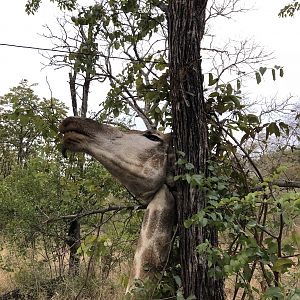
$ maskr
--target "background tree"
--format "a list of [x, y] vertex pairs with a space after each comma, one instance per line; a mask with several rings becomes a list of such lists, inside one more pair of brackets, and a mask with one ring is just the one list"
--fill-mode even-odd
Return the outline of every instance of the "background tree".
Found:
[[[71, 10], [75, 8], [76, 6], [77, 0], [49, 0], [52, 2], [57, 2], [57, 4], [60, 9], [67, 10]], [[28, 0], [25, 6], [25, 9], [28, 14], [34, 14], [39, 9], [40, 5], [42, 2], [42, 0]]]
[[295, 12], [300, 10], [300, 4], [299, 2], [294, 0], [293, 2], [286, 5], [281, 9], [278, 15], [281, 17], [286, 17], [288, 16], [293, 17], [295, 13]]
[[[24, 166], [29, 158], [37, 154], [50, 155], [53, 150], [55, 141], [57, 141], [57, 127], [61, 119], [66, 113], [66, 107], [56, 99], [53, 98], [49, 100], [45, 99], [41, 100], [34, 93], [31, 87], [26, 80], [22, 80], [18, 86], [11, 89], [10, 92], [0, 98], [1, 112], [0, 126], [2, 159], [3, 176], [8, 175], [10, 166], [15, 160], [19, 165]], [[6, 158], [6, 154], [11, 156]]]

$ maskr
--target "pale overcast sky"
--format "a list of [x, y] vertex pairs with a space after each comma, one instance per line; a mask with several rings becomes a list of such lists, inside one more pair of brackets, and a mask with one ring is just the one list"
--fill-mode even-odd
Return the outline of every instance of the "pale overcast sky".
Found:
[[[250, 11], [236, 16], [232, 21], [224, 20], [216, 24], [214, 30], [218, 36], [224, 39], [229, 36], [235, 39], [251, 37], [268, 51], [273, 53], [275, 60], [267, 64], [272, 67], [276, 64], [284, 67], [285, 76], [274, 83], [269, 75], [259, 86], [254, 82], [250, 84], [257, 94], [268, 97], [277, 94], [281, 96], [286, 96], [290, 94], [296, 96], [300, 95], [299, 69], [300, 65], [300, 12], [296, 14], [294, 18], [278, 18], [279, 9], [293, 0], [244, 1], [254, 8]], [[0, 46], [0, 62], [1, 70], [0, 95], [4, 94], [12, 87], [18, 84], [22, 78], [27, 79], [31, 83], [39, 83], [34, 89], [40, 97], [51, 97], [46, 81], [46, 76], [52, 88], [53, 96], [60, 99], [70, 106], [67, 78], [67, 69], [63, 70], [43, 69], [41, 63], [43, 59], [37, 51]], [[24, 9], [26, 0], [10, 0], [1, 2], [0, 33], [0, 43], [6, 43], [39, 47], [49, 47], [49, 41], [38, 35], [43, 32], [43, 24], [54, 24], [58, 10], [49, 0], [45, 0], [37, 14], [28, 16]], [[92, 91], [95, 107], [97, 101], [104, 98], [105, 94], [97, 91]]]

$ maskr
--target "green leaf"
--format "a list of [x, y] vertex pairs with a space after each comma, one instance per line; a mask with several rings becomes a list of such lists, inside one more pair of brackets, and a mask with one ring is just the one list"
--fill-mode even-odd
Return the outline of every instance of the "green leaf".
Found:
[[208, 241], [206, 240], [205, 242], [197, 246], [196, 249], [199, 254], [202, 254], [206, 252], [209, 248], [209, 246], [210, 246]]
[[186, 174], [185, 173], [184, 178], [188, 183], [189, 185], [191, 183], [192, 177], [190, 174]]
[[197, 300], [197, 299], [194, 295], [192, 295], [190, 296], [185, 300]]
[[291, 268], [294, 264], [294, 263], [291, 259], [287, 258], [278, 258], [275, 262], [272, 267], [272, 270], [275, 271], [282, 273], [283, 273], [287, 272], [289, 268]]
[[292, 290], [292, 294], [288, 296], [292, 297], [288, 299], [291, 300], [300, 300], [300, 292], [299, 288], [296, 288], [293, 292]]
[[117, 51], [121, 46], [121, 44], [119, 42], [115, 41], [114, 43], [114, 47]]
[[247, 142], [247, 139], [251, 136], [247, 133], [245, 133], [241, 139], [240, 143], [243, 144], [246, 140]]
[[209, 73], [209, 81], [208, 86], [211, 86], [215, 84], [218, 80], [216, 77], [214, 80], [213, 75], [212, 73]]
[[190, 170], [194, 169], [194, 165], [190, 163], [186, 163], [185, 165], [185, 169], [190, 171]]
[[283, 69], [281, 67], [280, 72], [280, 77], [283, 77], [284, 73]]
[[280, 135], [280, 131], [279, 128], [275, 122], [271, 122], [266, 128], [266, 138], [267, 140], [269, 136], [273, 134], [277, 137], [281, 136]]
[[185, 157], [185, 152], [181, 151], [178, 150], [177, 153], [179, 156], [184, 157]]
[[213, 92], [208, 96], [212, 98], [219, 96], [219, 93], [215, 91], [216, 92]]
[[189, 228], [194, 224], [194, 220], [193, 219], [189, 219], [184, 221], [184, 226], [185, 228]]
[[174, 176], [174, 181], [177, 181], [182, 179], [182, 175], [178, 175]]
[[181, 287], [182, 286], [182, 282], [180, 277], [178, 275], [174, 275], [173, 277], [178, 287]]
[[160, 56], [159, 60], [157, 61], [155, 65], [155, 69], [160, 71], [164, 70], [167, 66], [167, 64], [163, 56]]
[[277, 299], [279, 300], [284, 299], [284, 295], [280, 288], [278, 287], [269, 287], [265, 293], [264, 294], [265, 298], [268, 299]]
[[193, 184], [200, 187], [203, 186], [204, 182], [204, 176], [200, 174], [195, 174], [193, 175], [192, 176], [192, 184]]
[[218, 182], [217, 189], [218, 191], [222, 191], [226, 189], [227, 188], [227, 184], [226, 186], [223, 182]]
[[240, 90], [241, 86], [241, 82], [238, 78], [237, 80], [237, 90]]
[[282, 130], [284, 130], [287, 135], [289, 134], [289, 125], [283, 122], [281, 122], [280, 121], [279, 126]]
[[187, 163], [186, 159], [180, 158], [179, 158], [177, 162], [176, 163], [176, 164], [181, 165], [185, 165]]
[[275, 69], [272, 69], [272, 73], [273, 81], [277, 80], [276, 79], [276, 76]]
[[261, 81], [261, 77], [259, 73], [257, 72], [255, 73], [257, 84], [260, 84]]
[[205, 227], [208, 223], [208, 219], [207, 218], [203, 218], [201, 221], [200, 220], [198, 225], [202, 227]]
[[259, 70], [260, 74], [263, 76], [267, 69], [266, 67], [260, 67]]
[[248, 227], [252, 228], [257, 226], [257, 224], [256, 220], [250, 220], [247, 224]]
[[255, 123], [259, 123], [259, 120], [257, 116], [253, 114], [248, 114], [247, 117], [248, 122], [251, 124]]
[[[225, 105], [222, 107], [224, 112], [227, 111], [225, 110], [231, 111], [235, 108], [241, 108], [241, 106], [240, 102], [239, 97], [238, 97], [234, 95], [225, 95], [223, 98], [224, 103], [229, 105]], [[234, 106], [231, 104], [234, 103]]]
[[120, 113], [119, 109], [118, 108], [114, 108], [113, 111], [113, 113], [114, 117], [118, 117]]
[[233, 91], [233, 89], [231, 85], [232, 84], [227, 84], [227, 95], [232, 95]]

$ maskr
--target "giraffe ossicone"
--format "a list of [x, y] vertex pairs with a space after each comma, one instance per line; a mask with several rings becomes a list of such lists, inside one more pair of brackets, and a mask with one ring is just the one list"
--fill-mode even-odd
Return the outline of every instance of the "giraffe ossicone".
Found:
[[122, 130], [118, 128], [97, 122], [90, 119], [74, 117], [67, 117], [60, 125], [59, 130], [63, 135], [63, 142], [62, 151], [64, 155], [67, 150], [74, 152], [83, 152], [91, 155], [97, 160], [135, 196], [143, 201], [147, 205], [135, 254], [127, 291], [129, 292], [134, 280], [155, 280], [155, 274], [163, 270], [166, 264], [171, 245], [173, 228], [175, 216], [175, 201], [167, 186], [167, 170], [170, 135], [154, 131]]

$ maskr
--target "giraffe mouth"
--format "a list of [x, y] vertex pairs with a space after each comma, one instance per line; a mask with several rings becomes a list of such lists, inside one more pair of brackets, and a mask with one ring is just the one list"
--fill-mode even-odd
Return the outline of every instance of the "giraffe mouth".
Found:
[[80, 152], [83, 150], [82, 147], [82, 143], [85, 136], [84, 134], [78, 131], [67, 131], [62, 134], [62, 146], [61, 150], [63, 157], [67, 158], [67, 152], [68, 150], [72, 152]]
[[63, 157], [67, 158], [67, 154], [66, 156], [68, 150], [72, 152], [84, 152], [84, 146], [86, 143], [86, 139], [90, 137], [91, 137], [91, 133], [89, 133], [88, 129], [89, 128], [85, 129], [85, 123], [84, 119], [74, 117], [70, 117], [63, 120], [60, 125], [59, 128], [60, 135], [62, 139], [62, 149], [61, 149]]

